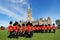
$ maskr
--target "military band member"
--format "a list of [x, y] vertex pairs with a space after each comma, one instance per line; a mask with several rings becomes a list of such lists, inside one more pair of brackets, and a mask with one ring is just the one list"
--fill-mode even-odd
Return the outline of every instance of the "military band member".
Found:
[[7, 37], [12, 38], [13, 29], [12, 22], [11, 20], [8, 27], [9, 35], [9, 36]]
[[25, 24], [23, 23], [21, 28], [22, 32], [22, 35], [20, 35], [24, 37], [25, 35]]
[[48, 29], [49, 34], [51, 31], [51, 25], [49, 23], [47, 27]]
[[45, 25], [45, 31], [47, 34], [47, 25]]
[[44, 33], [44, 27], [43, 23], [41, 27], [42, 33]]
[[52, 27], [54, 33], [55, 33], [56, 27], [54, 23]]
[[18, 22], [13, 23], [15, 24], [13, 27], [14, 34], [14, 38], [18, 38], [18, 34], [19, 30], [18, 26]]

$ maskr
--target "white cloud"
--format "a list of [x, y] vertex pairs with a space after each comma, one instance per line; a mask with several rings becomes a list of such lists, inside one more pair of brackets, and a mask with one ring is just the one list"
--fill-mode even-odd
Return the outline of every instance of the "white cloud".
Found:
[[9, 0], [13, 3], [16, 3], [27, 4], [27, 1], [25, 0]]
[[25, 17], [26, 13], [26, 9], [25, 11], [24, 9], [20, 7], [12, 6], [13, 8], [14, 9], [20, 12], [20, 14], [24, 15]]
[[17, 20], [23, 20], [24, 19], [25, 21], [25, 17], [18, 15], [15, 13], [2, 7], [0, 7], [0, 13], [2, 13], [6, 15], [16, 19]]
[[[11, 0], [11, 2], [13, 2], [14, 4], [11, 4], [10, 7], [11, 7], [21, 13], [20, 14], [22, 14], [25, 20], [26, 20], [26, 10], [20, 6], [23, 6], [24, 5], [24, 6], [27, 6], [28, 3], [27, 3], [27, 0]], [[18, 3], [20, 3], [19, 5]], [[17, 3], [18, 5], [16, 5]], [[15, 4], [16, 3], [16, 4]]]
[[[4, 8], [4, 6], [0, 6], [0, 13], [4, 14], [12, 18], [14, 18], [14, 20], [20, 21], [19, 20], [23, 20], [26, 21], [26, 11], [21, 7], [19, 7], [24, 5], [25, 6], [26, 5], [27, 6], [28, 3], [27, 3], [27, 0], [9, 0], [7, 1], [8, 2], [8, 5], [7, 6], [5, 6], [6, 8]], [[9, 8], [7, 8], [9, 6], [9, 7], [12, 7], [13, 9], [15, 9], [20, 12], [20, 14], [22, 14], [24, 16], [19, 15], [13, 11], [9, 10]], [[0, 20], [0, 25], [7, 26], [8, 24], [7, 20], [5, 21], [4, 20]], [[16, 4], [18, 4], [18, 8]], [[19, 5], [18, 3], [20, 3]], [[11, 3], [10, 3], [11, 2]], [[20, 5], [21, 4], [21, 5]], [[6, 8], [7, 8], [7, 9]]]

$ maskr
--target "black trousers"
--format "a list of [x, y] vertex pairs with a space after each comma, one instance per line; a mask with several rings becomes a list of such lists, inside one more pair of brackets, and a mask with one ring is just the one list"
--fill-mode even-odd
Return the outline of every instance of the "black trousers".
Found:
[[50, 34], [51, 30], [51, 28], [49, 31]]
[[32, 31], [35, 33], [36, 33], [36, 30]]
[[37, 33], [41, 32], [39, 31], [41, 30], [36, 30]]
[[13, 36], [13, 32], [9, 32], [8, 38], [12, 38]]
[[41, 33], [44, 33], [44, 30], [41, 30]]
[[17, 34], [19, 33], [14, 31], [13, 34], [13, 38], [18, 38], [19, 35]]
[[16, 32], [16, 38], [20, 37], [19, 36], [18, 32]]
[[25, 33], [25, 37], [28, 37], [28, 31], [26, 29]]
[[25, 32], [25, 37], [27, 38], [31, 38], [33, 36], [33, 32], [29, 32], [27, 29]]
[[33, 35], [33, 31], [30, 32], [31, 38]]
[[41, 33], [43, 31], [40, 30], [39, 32]]
[[31, 33], [33, 32], [28, 32], [27, 37], [30, 38], [31, 38], [33, 34]]
[[47, 30], [45, 30], [45, 33], [47, 33]]
[[55, 33], [55, 29], [53, 29], [53, 33]]
[[18, 36], [22, 36], [22, 32], [18, 32]]
[[25, 36], [25, 32], [22, 32], [22, 36], [24, 37]]
[[23, 33], [21, 31], [20, 34], [21, 38], [23, 35]]

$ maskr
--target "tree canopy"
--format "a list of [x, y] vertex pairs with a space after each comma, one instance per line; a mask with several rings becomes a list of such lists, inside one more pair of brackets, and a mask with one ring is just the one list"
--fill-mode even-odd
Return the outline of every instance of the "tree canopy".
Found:
[[60, 30], [60, 20], [58, 19], [54, 22], [56, 22], [57, 28], [59, 28]]

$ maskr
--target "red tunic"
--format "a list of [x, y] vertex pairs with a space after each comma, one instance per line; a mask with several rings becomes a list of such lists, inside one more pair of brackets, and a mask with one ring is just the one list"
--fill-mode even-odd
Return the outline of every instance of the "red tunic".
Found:
[[26, 26], [26, 30], [28, 30], [28, 26]]
[[11, 32], [13, 31], [13, 26], [11, 25], [8, 26], [8, 31]]
[[56, 29], [56, 26], [52, 26], [52, 29]]
[[29, 31], [32, 32], [33, 30], [32, 26], [29, 26]]
[[24, 32], [25, 31], [25, 27], [23, 25], [22, 27], [22, 32]]
[[44, 30], [44, 28], [46, 27], [42, 26], [42, 30]]
[[37, 29], [36, 25], [34, 28], [33, 26], [33, 30], [37, 30]]
[[18, 26], [13, 26], [13, 30], [16, 32], [18, 32]]
[[20, 28], [22, 27], [18, 27], [18, 32], [20, 32]]
[[48, 30], [52, 29], [51, 28], [51, 26], [47, 26]]
[[41, 27], [39, 27], [39, 30], [41, 30]]
[[35, 26], [35, 30], [37, 30], [37, 26]]
[[35, 30], [35, 27], [33, 27], [33, 30]]
[[45, 30], [47, 30], [47, 27], [45, 27]]
[[38, 30], [40, 30], [40, 27], [38, 26], [35, 28]]
[[34, 30], [33, 29], [32, 26], [28, 26], [27, 25], [26, 30], [30, 32]]

